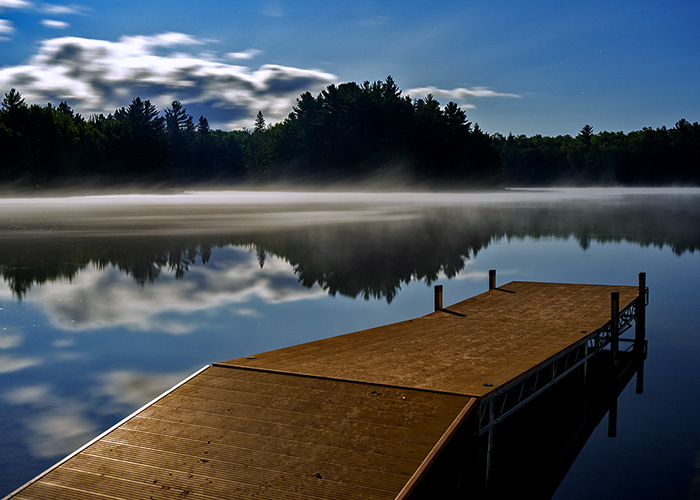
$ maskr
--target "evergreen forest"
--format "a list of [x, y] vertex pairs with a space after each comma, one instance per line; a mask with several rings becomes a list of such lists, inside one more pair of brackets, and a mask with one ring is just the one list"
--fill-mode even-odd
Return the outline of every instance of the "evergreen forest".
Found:
[[327, 185], [340, 182], [401, 181], [408, 185], [450, 189], [491, 186], [602, 185], [637, 185], [700, 184], [700, 125], [681, 118], [673, 128], [645, 128], [631, 133], [596, 131], [586, 124], [576, 136], [562, 135], [556, 137], [490, 134], [468, 120], [465, 112], [453, 101], [443, 106], [431, 95], [415, 99], [405, 96], [390, 76], [383, 81], [331, 85], [314, 97], [309, 91], [300, 95], [286, 120], [269, 126], [259, 111], [251, 129], [228, 131], [211, 129], [204, 115], [195, 120], [177, 99], [161, 112], [149, 101], [136, 96], [130, 104], [107, 115], [99, 114], [84, 118], [65, 102], [55, 105], [28, 104], [15, 88], [6, 93], [0, 108], [0, 187], [35, 189], [50, 187], [66, 187], [86, 181], [96, 186], [144, 184], [148, 186], [173, 186], [216, 183], [259, 185], [276, 183]]

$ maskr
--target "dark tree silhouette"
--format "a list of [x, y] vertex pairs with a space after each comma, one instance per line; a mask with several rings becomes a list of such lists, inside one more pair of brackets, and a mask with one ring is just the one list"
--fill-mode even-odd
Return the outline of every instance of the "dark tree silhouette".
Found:
[[578, 138], [583, 142], [584, 146], [588, 147], [591, 143], [591, 139], [593, 136], [593, 129], [590, 125], [586, 124], [579, 133]]
[[7, 92], [2, 102], [2, 110], [10, 113], [18, 109], [26, 108], [25, 100], [21, 97], [20, 93], [16, 91], [13, 87], [8, 94]]
[[177, 178], [186, 180], [194, 177], [194, 171], [195, 127], [193, 123], [193, 119], [191, 115], [187, 114], [186, 109], [179, 100], [173, 100], [170, 108], [166, 108], [164, 112], [166, 129], [169, 137], [171, 162], [174, 168], [172, 175]]
[[258, 111], [256, 118], [254, 127], [254, 131], [260, 131], [265, 130], [266, 126], [265, 120], [262, 111]]
[[587, 123], [575, 137], [560, 135], [555, 137], [487, 134], [471, 121], [455, 101], [442, 106], [433, 95], [412, 97], [404, 95], [390, 75], [384, 81], [332, 84], [315, 96], [308, 91], [300, 95], [285, 121], [270, 125], [259, 110], [252, 130], [212, 130], [203, 115], [196, 125], [181, 101], [175, 100], [161, 115], [151, 102], [137, 97], [128, 105], [106, 116], [100, 114], [84, 119], [64, 101], [57, 106], [28, 104], [15, 88], [6, 93], [0, 105], [0, 186], [16, 185], [34, 189], [91, 177], [102, 183], [146, 181], [171, 184], [209, 181], [318, 183], [391, 179], [398, 173], [409, 181], [419, 181], [428, 187], [468, 187], [477, 185], [640, 184], [700, 183], [700, 125], [681, 119], [671, 128], [646, 128], [628, 133], [603, 131], [596, 134]]
[[117, 110], [113, 115], [108, 118], [108, 132], [113, 140], [112, 144], [117, 147], [111, 150], [115, 164], [117, 175], [128, 176], [137, 179], [141, 179], [145, 177], [162, 176], [167, 165], [169, 147], [163, 118], [159, 117], [157, 108], [148, 100], [143, 101], [137, 96], [128, 107]]

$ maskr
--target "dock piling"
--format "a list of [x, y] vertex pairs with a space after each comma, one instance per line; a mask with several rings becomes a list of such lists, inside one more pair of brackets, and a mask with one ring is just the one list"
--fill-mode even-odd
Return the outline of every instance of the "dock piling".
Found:
[[639, 272], [639, 293], [635, 307], [635, 334], [634, 349], [637, 365], [637, 371], [636, 394], [643, 394], [644, 375], [645, 339], [645, 322], [646, 316], [645, 309], [647, 300], [646, 283], [646, 272]]
[[434, 310], [437, 311], [443, 309], [443, 286], [441, 285], [435, 285], [434, 290]]
[[489, 270], [489, 290], [492, 290], [496, 288], [496, 269], [491, 269], [493, 270]]
[[619, 291], [613, 291], [611, 294], [611, 349], [614, 363], [618, 363], [619, 343], [619, 313], [620, 295]]
[[643, 350], [643, 344], [645, 340], [645, 323], [646, 291], [646, 272], [639, 272], [639, 294], [635, 309], [635, 350]]

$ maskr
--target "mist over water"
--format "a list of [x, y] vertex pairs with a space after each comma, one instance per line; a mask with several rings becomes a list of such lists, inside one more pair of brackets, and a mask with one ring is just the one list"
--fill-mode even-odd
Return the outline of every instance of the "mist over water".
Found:
[[[512, 280], [551, 281], [634, 285], [639, 271], [646, 271], [651, 292], [647, 326], [649, 345], [645, 392], [641, 397], [628, 388], [619, 399], [619, 438], [607, 439], [603, 423], [593, 434], [553, 498], [648, 498], [655, 495], [687, 498], [698, 479], [695, 458], [700, 455], [700, 406], [686, 397], [700, 391], [697, 362], [700, 357], [696, 283], [700, 262], [700, 188], [594, 188], [588, 189], [513, 189], [490, 192], [436, 193], [195, 191], [166, 194], [126, 194], [0, 198], [0, 352], [0, 495], [7, 493], [203, 365], [423, 315], [432, 310], [432, 284], [444, 284], [446, 305], [486, 291], [489, 269], [497, 269], [499, 285]], [[610, 467], [600, 472], [601, 459]]]
[[95, 231], [158, 234], [177, 232], [223, 234], [233, 231], [245, 231], [267, 228], [348, 222], [366, 222], [418, 216], [413, 210], [428, 208], [467, 207], [524, 203], [551, 203], [583, 201], [589, 204], [604, 201], [624, 201], [633, 197], [655, 196], [680, 197], [698, 194], [699, 188], [543, 188], [459, 193], [398, 192], [389, 193], [359, 192], [217, 191], [198, 191], [169, 194], [133, 194], [54, 196], [34, 198], [0, 198], [0, 233], [3, 237], [24, 236], [30, 231], [87, 233]]

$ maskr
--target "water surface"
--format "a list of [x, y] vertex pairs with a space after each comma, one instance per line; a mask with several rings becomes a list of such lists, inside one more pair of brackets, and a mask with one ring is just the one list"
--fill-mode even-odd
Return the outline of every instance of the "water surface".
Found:
[[619, 398], [617, 437], [609, 439], [604, 421], [595, 429], [553, 498], [699, 498], [700, 490], [700, 370], [700, 342], [697, 282], [700, 272], [700, 189], [550, 189], [461, 194], [284, 193], [226, 192], [15, 199], [0, 199], [0, 345], [0, 495], [6, 494], [205, 364], [424, 315], [432, 310], [432, 284], [443, 283], [446, 305], [477, 294], [488, 288], [488, 269], [498, 269], [498, 283], [520, 280], [636, 285], [638, 271], [646, 271], [652, 296], [647, 311], [648, 356], [643, 395], [628, 387]]

